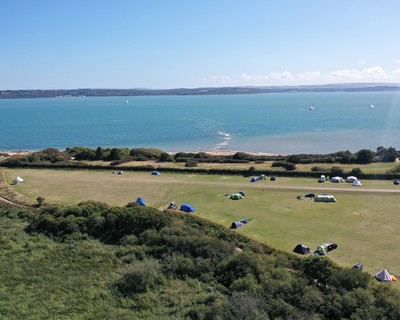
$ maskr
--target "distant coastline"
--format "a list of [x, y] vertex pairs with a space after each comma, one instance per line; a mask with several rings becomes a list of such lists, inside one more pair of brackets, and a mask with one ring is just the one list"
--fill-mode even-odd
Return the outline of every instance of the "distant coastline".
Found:
[[127, 96], [158, 96], [179, 95], [183, 96], [190, 95], [222, 95], [245, 94], [278, 93], [318, 92], [366, 92], [389, 91], [400, 91], [400, 84], [396, 83], [348, 83], [344, 84], [309, 85], [289, 86], [280, 86], [220, 87], [184, 88], [162, 89], [135, 88], [133, 89], [95, 89], [91, 88], [81, 89], [57, 89], [41, 90], [37, 89], [29, 90], [0, 90], [0, 99], [15, 99], [38, 98], [65, 98], [88, 97], [104, 97]]

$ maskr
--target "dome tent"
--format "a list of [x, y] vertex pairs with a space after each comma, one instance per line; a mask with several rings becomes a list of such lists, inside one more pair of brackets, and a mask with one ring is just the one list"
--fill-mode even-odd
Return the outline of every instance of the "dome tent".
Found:
[[231, 227], [231, 229], [235, 229], [242, 228], [244, 224], [243, 223], [239, 221], [234, 221], [236, 222], [232, 222]]
[[180, 211], [189, 212], [187, 213], [194, 212], [196, 211], [196, 208], [195, 207], [188, 204], [182, 204], [180, 208]]
[[361, 181], [357, 180], [355, 180], [352, 182], [352, 186], [361, 186], [362, 185]]
[[138, 197], [136, 201], [140, 206], [146, 206], [146, 203], [143, 198], [139, 197]]
[[152, 170], [151, 175], [160, 175], [160, 172], [158, 171], [153, 171]]
[[293, 250], [294, 253], [303, 254], [310, 254], [311, 252], [310, 253], [310, 248], [303, 244], [298, 244]]
[[230, 199], [235, 200], [239, 200], [245, 198], [239, 193], [234, 193], [236, 194], [231, 194]]

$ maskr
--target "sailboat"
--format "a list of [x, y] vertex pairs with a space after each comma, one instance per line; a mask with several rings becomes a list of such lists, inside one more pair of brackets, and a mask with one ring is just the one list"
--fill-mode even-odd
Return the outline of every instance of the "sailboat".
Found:
[[375, 106], [372, 104], [370, 104], [369, 109], [374, 109]]
[[314, 109], [314, 105], [311, 105], [309, 108], [310, 111], [313, 111]]

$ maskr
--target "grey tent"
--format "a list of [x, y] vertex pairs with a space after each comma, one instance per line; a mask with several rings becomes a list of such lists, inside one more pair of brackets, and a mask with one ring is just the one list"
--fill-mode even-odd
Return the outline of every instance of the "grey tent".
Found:
[[382, 270], [378, 272], [375, 276], [375, 278], [379, 281], [386, 282], [390, 282], [396, 279], [396, 277], [394, 277], [391, 275], [389, 273], [386, 269], [382, 269]]
[[310, 254], [311, 252], [310, 253], [310, 248], [308, 247], [303, 244], [298, 244], [293, 250], [293, 252], [300, 254]]
[[239, 221], [234, 221], [236, 222], [232, 222], [231, 227], [233, 229], [235, 229], [243, 227], [243, 223]]

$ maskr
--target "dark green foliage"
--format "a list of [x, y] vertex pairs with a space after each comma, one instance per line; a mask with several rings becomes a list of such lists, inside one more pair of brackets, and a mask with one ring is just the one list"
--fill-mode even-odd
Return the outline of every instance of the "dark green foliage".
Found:
[[296, 168], [296, 167], [295, 163], [288, 162], [282, 161], [276, 161], [272, 163], [272, 167], [281, 167], [285, 168], [285, 169], [290, 171], [291, 170], [295, 170]]
[[339, 163], [346, 164], [351, 164], [355, 162], [356, 160], [356, 156], [349, 151], [348, 150], [346, 151], [342, 151], [335, 154], [339, 157]]
[[173, 162], [174, 160], [174, 158], [169, 154], [165, 152], [162, 152], [160, 155], [159, 161], [162, 162]]
[[313, 256], [303, 260], [303, 268], [305, 276], [307, 276], [309, 280], [314, 281], [322, 285], [326, 285], [329, 279], [337, 268], [329, 259], [322, 257], [317, 257]]
[[335, 166], [331, 168], [330, 173], [331, 176], [341, 176], [344, 172], [344, 170], [342, 168]]
[[350, 173], [350, 175], [357, 176], [359, 176], [364, 173], [362, 171], [361, 169], [357, 167], [358, 168], [353, 168]]
[[117, 148], [113, 148], [113, 150], [112, 148], [108, 159], [112, 161], [115, 160], [120, 160], [122, 158], [121, 151]]
[[198, 165], [198, 160], [193, 158], [191, 158], [187, 160], [185, 164], [185, 167], [197, 167]]
[[320, 166], [313, 166], [312, 168], [311, 166], [311, 171], [318, 172], [322, 172], [326, 171], [326, 169]]
[[125, 296], [132, 296], [139, 293], [144, 293], [148, 291], [158, 285], [162, 284], [164, 281], [160, 263], [156, 260], [146, 260], [137, 262], [132, 265], [132, 269], [125, 274], [116, 284], [116, 287], [121, 294]]
[[40, 196], [36, 198], [37, 206], [40, 207], [41, 207], [45, 201], [45, 198]]
[[345, 290], [349, 291], [353, 290], [357, 288], [367, 288], [371, 277], [369, 274], [353, 269], [337, 269], [339, 270], [334, 270], [332, 274], [328, 277], [327, 281], [328, 285], [330, 285], [340, 290]]
[[165, 152], [159, 149], [149, 148], [134, 148], [130, 150], [129, 155], [133, 157], [142, 157], [142, 159], [147, 160], [159, 160], [161, 156], [162, 152], [163, 154]]
[[102, 147], [98, 147], [95, 152], [95, 160], [103, 160], [104, 156], [104, 151]]
[[[34, 211], [0, 205], [0, 247], [4, 259], [0, 259], [0, 281], [4, 284], [0, 293], [0, 308], [7, 318], [27, 318], [24, 309], [15, 308], [15, 302], [4, 307], [10, 296], [29, 302], [31, 318], [55, 318], [62, 313], [74, 318], [70, 310], [79, 310], [77, 318], [100, 319], [106, 318], [147, 319], [280, 319], [399, 319], [400, 291], [378, 284], [370, 284], [371, 276], [357, 270], [340, 268], [326, 257], [312, 257], [303, 258], [277, 251], [216, 224], [192, 215], [157, 210], [146, 207], [112, 207], [100, 202], [87, 201], [75, 206], [44, 206]], [[15, 228], [8, 228], [9, 223], [30, 223], [26, 229], [31, 234], [22, 233], [25, 239], [19, 242], [16, 236], [4, 237], [5, 233], [14, 232]], [[52, 307], [38, 303], [36, 299], [52, 302]], [[53, 242], [37, 232], [52, 235]], [[89, 238], [97, 238], [108, 244], [104, 245]], [[46, 310], [44, 315], [37, 316], [37, 310]], [[24, 288], [29, 286], [31, 294], [27, 295]], [[43, 284], [47, 289], [41, 291]], [[10, 316], [11, 312], [19, 316]]]
[[366, 149], [362, 149], [356, 153], [355, 163], [362, 164], [368, 164], [372, 162], [374, 158], [375, 154], [373, 151]]

